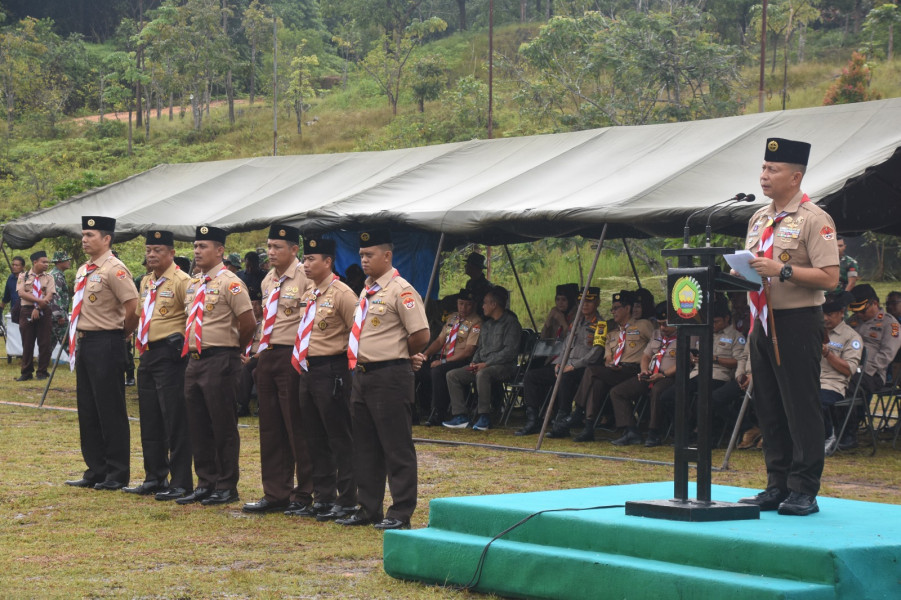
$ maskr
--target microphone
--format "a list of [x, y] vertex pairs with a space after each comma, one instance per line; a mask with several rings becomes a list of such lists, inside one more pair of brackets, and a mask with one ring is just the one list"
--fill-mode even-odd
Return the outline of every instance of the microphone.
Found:
[[721, 205], [736, 201], [742, 201], [748, 197], [743, 193], [739, 193], [731, 198], [714, 204], [714, 205], [702, 208], [691, 213], [686, 220], [684, 228], [683, 244], [683, 248], [689, 248], [690, 229], [689, 222], [695, 216], [703, 212]]
[[[718, 207], [709, 214], [705, 227], [706, 247], [710, 247], [711, 241], [711, 220], [714, 215], [730, 205], [726, 203], [722, 203], [723, 205]], [[742, 193], [739, 193], [729, 201], [740, 202], [753, 202], [756, 198], [754, 194], [746, 195]]]

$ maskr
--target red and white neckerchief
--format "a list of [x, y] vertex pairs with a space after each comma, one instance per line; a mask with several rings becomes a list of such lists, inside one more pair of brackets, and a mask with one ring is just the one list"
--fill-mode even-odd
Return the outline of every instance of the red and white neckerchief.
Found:
[[148, 340], [150, 323], [153, 313], [155, 305], [158, 287], [167, 279], [164, 276], [155, 281], [152, 281], [148, 287], [148, 293], [144, 301], [140, 318], [137, 336], [137, 347], [141, 355], [148, 349]]
[[286, 271], [274, 284], [263, 310], [263, 324], [261, 340], [258, 346], [258, 352], [264, 351], [269, 345], [278, 310], [278, 302], [280, 295], [280, 286], [289, 275]]
[[[754, 330], [755, 322], [759, 319], [763, 328], [764, 334], [768, 334], [768, 301], [763, 283], [757, 292], [749, 292], [749, 305], [752, 318], [749, 331], [749, 335]], [[769, 218], [765, 227], [761, 234], [758, 249], [758, 253], [762, 252], [764, 258], [773, 259], [774, 227], [790, 214], [785, 211], [783, 211], [774, 217]], [[800, 204], [811, 201], [805, 193], [801, 200]]]
[[[348, 342], [348, 350], [347, 350], [349, 365], [349, 369], [353, 370], [357, 364], [359, 342], [363, 323], [368, 312], [369, 302], [369, 297], [373, 295], [382, 289], [380, 285], [376, 282], [371, 286], [366, 286], [360, 296], [360, 302], [354, 313], [354, 321]], [[399, 276], [397, 269], [393, 270], [392, 279]]]
[[613, 365], [619, 365], [622, 359], [623, 354], [626, 343], [626, 334], [628, 327], [627, 323], [626, 326], [620, 330], [619, 337], [618, 345], [614, 353]]
[[32, 288], [33, 294], [36, 298], [41, 298], [43, 294], [43, 289], [40, 282], [40, 275], [34, 273], [34, 279], [32, 284]]
[[85, 265], [85, 273], [80, 277], [76, 277], [73, 299], [73, 309], [70, 323], [69, 334], [69, 347], [68, 351], [70, 367], [70, 370], [74, 370], [77, 340], [77, 325], [82, 307], [83, 302], [84, 290], [88, 276], [98, 268], [97, 264], [89, 263]]
[[447, 357], [453, 356], [455, 349], [458, 331], [462, 322], [462, 318], [458, 314], [458, 319], [449, 332], [444, 346], [443, 355]]
[[199, 355], [201, 353], [202, 329], [202, 324], [205, 298], [206, 284], [224, 273], [227, 269], [223, 268], [214, 276], [207, 275], [203, 277], [202, 282], [196, 292], [187, 320], [185, 334], [185, 339], [181, 356], [186, 356], [189, 350], [190, 333], [193, 325], [196, 344], [196, 348]]
[[670, 344], [676, 340], [676, 336], [672, 336], [668, 337], [663, 337], [660, 348], [657, 353], [655, 353], [651, 375], [655, 374], [659, 372], [664, 357]]
[[311, 335], [316, 312], [316, 301], [321, 294], [328, 290], [331, 285], [340, 278], [333, 274], [332, 278], [324, 290], [316, 289], [312, 291], [313, 297], [307, 304], [304, 315], [299, 324], [293, 350], [291, 363], [295, 370], [299, 373], [303, 370], [308, 370], [308, 363], [306, 359], [308, 352]]

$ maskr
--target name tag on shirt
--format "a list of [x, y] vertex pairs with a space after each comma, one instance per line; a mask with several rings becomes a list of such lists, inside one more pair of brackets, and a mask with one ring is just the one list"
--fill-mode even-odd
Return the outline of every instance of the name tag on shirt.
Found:
[[92, 274], [89, 278], [90, 283], [91, 282], [101, 282], [102, 278], [100, 274]]
[[169, 298], [174, 297], [174, 292], [170, 290], [163, 290], [159, 292], [160, 297], [165, 297]]

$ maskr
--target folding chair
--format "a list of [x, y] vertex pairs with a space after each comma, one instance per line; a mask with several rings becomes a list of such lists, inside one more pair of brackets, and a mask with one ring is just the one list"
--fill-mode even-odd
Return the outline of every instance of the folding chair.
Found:
[[[534, 352], [539, 342], [539, 335], [532, 329], [523, 329], [520, 339], [520, 343], [516, 368], [509, 380], [503, 383], [501, 418], [501, 422], [506, 426], [516, 402], [521, 400], [523, 396], [525, 377], [536, 358]], [[543, 346], [541, 352], [549, 352], [547, 348]]]
[[[847, 408], [847, 412], [841, 428], [836, 438], [840, 442], [854, 413], [857, 406], [861, 406], [864, 413], [865, 423], [872, 440], [872, 449], [871, 456], [875, 455], [877, 447], [877, 440], [875, 430], [873, 426], [873, 416], [870, 410], [870, 398], [860, 386], [861, 377], [858, 377], [853, 390], [852, 394], [835, 403], [834, 407], [840, 407]], [[867, 361], [867, 349], [863, 348], [860, 362], [856, 373], [861, 374], [865, 372]], [[830, 456], [840, 449], [837, 442]]]
[[899, 377], [892, 384], [884, 387], [874, 393], [875, 399], [873, 410], [873, 417], [879, 419], [878, 423], [875, 427], [877, 431], [892, 431], [892, 427], [889, 423], [893, 420], [896, 428], [900, 419], [901, 405], [898, 398], [901, 398], [901, 390], [899, 390]]

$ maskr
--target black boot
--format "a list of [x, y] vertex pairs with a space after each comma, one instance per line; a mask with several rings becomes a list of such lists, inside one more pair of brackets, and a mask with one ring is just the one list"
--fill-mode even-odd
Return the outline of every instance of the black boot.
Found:
[[584, 422], [585, 413], [583, 407], [576, 406], [570, 415], [567, 416], [563, 424], [567, 429], [581, 426]]
[[525, 406], [526, 416], [526, 423], [521, 429], [516, 431], [513, 435], [520, 436], [531, 435], [539, 432], [541, 428], [538, 417], [539, 417], [537, 408], [529, 406]]
[[594, 429], [593, 425], [589, 423], [585, 427], [581, 434], [573, 438], [573, 442], [585, 442], [594, 441]]

